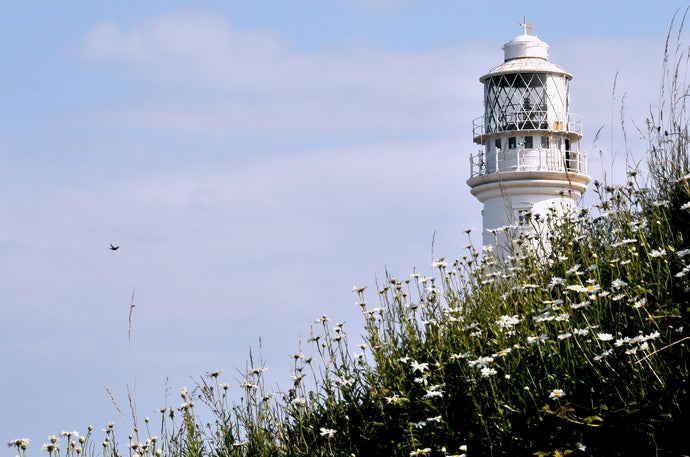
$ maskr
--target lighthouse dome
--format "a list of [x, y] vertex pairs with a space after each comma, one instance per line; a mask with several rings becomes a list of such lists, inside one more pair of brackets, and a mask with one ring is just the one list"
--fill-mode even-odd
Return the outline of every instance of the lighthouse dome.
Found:
[[538, 58], [547, 60], [548, 54], [547, 55], [548, 44], [542, 41], [535, 36], [529, 35], [525, 33], [514, 38], [503, 46], [504, 54], [504, 59], [506, 62], [513, 59], [526, 58]]

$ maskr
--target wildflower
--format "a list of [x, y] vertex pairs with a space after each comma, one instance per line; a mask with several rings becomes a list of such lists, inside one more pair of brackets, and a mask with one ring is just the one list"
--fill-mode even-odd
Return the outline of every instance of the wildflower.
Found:
[[478, 368], [485, 368], [487, 367], [489, 363], [493, 362], [493, 357], [481, 357], [475, 360], [469, 361], [468, 360], [468, 365], [473, 368], [475, 367]]
[[623, 345], [624, 344], [629, 344], [634, 341], [629, 337], [626, 337], [619, 339], [613, 344], [617, 347], [619, 347]]
[[590, 303], [589, 301], [585, 301], [575, 304], [571, 304], [570, 307], [572, 309], [577, 309], [585, 307], [587, 307], [591, 304]]
[[599, 291], [600, 290], [600, 286], [596, 284], [591, 284], [585, 287], [585, 289], [586, 293], [593, 294]]
[[245, 379], [245, 380], [241, 385], [241, 387], [243, 387], [247, 389], [257, 389], [258, 387], [257, 385], [252, 383], [247, 379]]
[[569, 319], [570, 314], [565, 313], [556, 317], [555, 320], [558, 322], [567, 322]]
[[428, 363], [419, 363], [416, 361], [412, 361], [411, 364], [413, 371], [417, 371], [422, 372], [422, 373], [428, 369], [429, 365]]
[[442, 388], [442, 385], [436, 385], [432, 386], [428, 389], [427, 390], [424, 396], [427, 398], [439, 397], [443, 397], [443, 393], [440, 389]]
[[490, 368], [486, 367], [481, 369], [481, 373], [482, 377], [488, 377], [496, 374], [497, 372], [494, 368]]
[[586, 450], [586, 446], [583, 443], [579, 442], [577, 443], [576, 444], [576, 448], [581, 451], [585, 451]]
[[426, 421], [420, 421], [413, 424], [415, 428], [420, 428], [420, 429], [424, 427], [427, 423]]
[[565, 392], [561, 389], [556, 389], [552, 390], [549, 396], [550, 399], [559, 399], [565, 396]]
[[509, 328], [520, 322], [520, 318], [517, 314], [513, 316], [503, 315], [495, 322], [502, 328]]
[[429, 418], [426, 419], [427, 422], [435, 422], [439, 423], [443, 420], [441, 415], [440, 415], [438, 416], [437, 416]]
[[236, 441], [233, 443], [233, 447], [242, 447], [246, 445], [247, 443], [247, 441]]
[[579, 329], [576, 328], [572, 330], [574, 334], [580, 336], [584, 336], [588, 334], [589, 332], [589, 328], [585, 328]]
[[550, 316], [550, 312], [547, 311], [539, 315], [533, 317], [534, 322], [542, 322], [549, 321], [554, 319], [554, 316]]
[[337, 430], [321, 427], [320, 430], [320, 435], [322, 436], [326, 436], [329, 438], [335, 435], [336, 431]]
[[422, 454], [427, 454], [431, 452], [431, 449], [427, 447], [427, 448], [420, 449], [416, 449], [410, 452], [410, 457], [413, 457], [418, 456]]
[[353, 286], [353, 292], [360, 293], [362, 293], [366, 288], [366, 286], [363, 287]]
[[[182, 387], [180, 393], [182, 398], [184, 399], [187, 397], [188, 393], [188, 391], [186, 387]], [[65, 436], [64, 434], [68, 432], [62, 432], [63, 436]], [[68, 434], [67, 436], [69, 436]]]
[[21, 438], [19, 439], [15, 439], [8, 442], [7, 445], [9, 447], [15, 447], [20, 448], [26, 450], [30, 444], [30, 440], [26, 438]]
[[680, 206], [681, 211], [682, 210], [690, 210], [690, 201]]
[[492, 357], [502, 357], [506, 356], [510, 351], [511, 353], [512, 348], [509, 347], [498, 351], [498, 352], [493, 354]]
[[565, 274], [569, 276], [570, 275], [575, 275], [579, 274], [579, 271], [578, 271], [581, 266], [580, 264], [576, 264], [571, 268], [566, 271]]
[[625, 296], [624, 294], [618, 294], [612, 297], [613, 302], [614, 301], [618, 301], [626, 297]]
[[548, 338], [546, 334], [543, 334], [539, 336], [532, 336], [527, 338], [527, 342], [530, 344], [540, 344], [546, 341]]
[[452, 354], [450, 357], [451, 360], [456, 360], [469, 357], [469, 353], [465, 352], [467, 353], [464, 353]]
[[598, 356], [596, 356], [592, 359], [595, 361], [600, 361], [609, 356], [613, 351], [614, 350], [610, 349], [606, 351], [605, 351], [601, 354]]
[[627, 286], [627, 283], [623, 281], [620, 278], [616, 278], [611, 284], [612, 287], [617, 290], [625, 286]]
[[650, 257], [654, 258], [658, 258], [663, 256], [666, 254], [666, 250], [664, 249], [661, 250], [661, 251], [654, 249], [649, 254]]
[[572, 291], [583, 293], [584, 293], [588, 292], [588, 288], [578, 284], [574, 285], [570, 285], [566, 287], [567, 290]]
[[636, 300], [633, 304], [633, 308], [637, 309], [645, 305], [646, 303], [646, 298], [643, 297], [643, 298]]
[[560, 334], [556, 337], [560, 340], [566, 339], [572, 336], [572, 334], [568, 332]]
[[404, 357], [401, 357], [397, 360], [402, 363], [407, 363], [410, 359], [409, 355]]
[[355, 383], [353, 379], [341, 378], [336, 377], [334, 380], [335, 384], [339, 386], [351, 386]]
[[676, 253], [679, 258], [682, 258], [690, 254], [690, 249], [685, 249], [680, 251], [679, 251]]
[[652, 204], [655, 207], [668, 206], [670, 202], [667, 200], [660, 200], [658, 201], [653, 201]]
[[680, 278], [684, 277], [685, 276], [689, 273], [690, 273], [690, 266], [685, 266], [682, 270], [674, 275], [675, 277]]
[[303, 406], [306, 404], [306, 400], [304, 398], [300, 397], [294, 399], [290, 402], [295, 406]]
[[609, 341], [613, 339], [613, 335], [609, 333], [597, 333], [597, 338], [602, 341]]
[[617, 243], [615, 243], [611, 246], [615, 247], [619, 247], [624, 245], [633, 243], [637, 243], [637, 240], [635, 239], [624, 239]]
[[384, 397], [386, 401], [388, 404], [393, 403], [397, 403], [400, 399], [400, 397], [396, 394], [392, 395], [394, 396], [388, 397]]
[[[649, 335], [644, 337], [645, 340], [654, 339], [659, 338], [660, 336], [660, 332], [657, 331]], [[681, 328], [682, 330], [682, 327]]]
[[447, 267], [447, 263], [445, 260], [445, 258], [441, 258], [431, 264], [431, 267], [434, 268], [443, 268]]

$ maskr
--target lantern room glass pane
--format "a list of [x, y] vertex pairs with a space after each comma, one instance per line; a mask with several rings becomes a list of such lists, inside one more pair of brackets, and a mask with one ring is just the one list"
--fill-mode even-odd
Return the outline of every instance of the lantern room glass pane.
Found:
[[558, 75], [543, 73], [527, 72], [523, 73], [505, 74], [496, 75], [485, 80], [485, 128], [487, 133], [516, 130], [549, 129], [552, 123], [558, 121], [565, 121], [568, 105], [568, 79], [563, 75]]

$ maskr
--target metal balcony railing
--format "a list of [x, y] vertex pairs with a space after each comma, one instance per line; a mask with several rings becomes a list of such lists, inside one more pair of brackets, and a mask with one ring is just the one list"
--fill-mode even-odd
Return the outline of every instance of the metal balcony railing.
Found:
[[471, 178], [504, 172], [525, 171], [545, 171], [566, 172], [586, 174], [587, 168], [586, 153], [576, 150], [560, 150], [553, 148], [542, 149], [544, 148], [530, 149], [519, 148], [504, 152], [500, 150], [487, 153], [482, 151], [470, 156], [470, 162]]
[[546, 130], [567, 132], [576, 134], [582, 136], [582, 120], [580, 116], [575, 114], [569, 113], [565, 120], [555, 120], [550, 122], [544, 114], [538, 112], [526, 114], [521, 112], [506, 114], [501, 114], [497, 120], [493, 117], [480, 116], [473, 121], [473, 138], [475, 138], [494, 133], [515, 131], [518, 130]]

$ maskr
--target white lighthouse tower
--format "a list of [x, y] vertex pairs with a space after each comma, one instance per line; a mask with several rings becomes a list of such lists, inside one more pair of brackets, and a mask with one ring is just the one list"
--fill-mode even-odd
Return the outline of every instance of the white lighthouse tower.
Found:
[[582, 120], [570, 112], [569, 84], [573, 76], [547, 60], [548, 45], [533, 35], [530, 24], [524, 24], [524, 33], [504, 45], [504, 62], [479, 79], [484, 85], [484, 115], [474, 120], [473, 131], [474, 142], [482, 146], [480, 152], [470, 157], [471, 175], [467, 182], [473, 194], [483, 203], [483, 245], [495, 245], [497, 235], [500, 249], [504, 253], [511, 251], [507, 230], [491, 230], [513, 226], [513, 232], [528, 230], [535, 218], [542, 220], [549, 215], [563, 216], [567, 212], [575, 209], [577, 201], [585, 191], [590, 180], [587, 174], [585, 154], [579, 150], [582, 136]]

